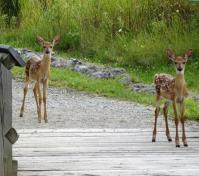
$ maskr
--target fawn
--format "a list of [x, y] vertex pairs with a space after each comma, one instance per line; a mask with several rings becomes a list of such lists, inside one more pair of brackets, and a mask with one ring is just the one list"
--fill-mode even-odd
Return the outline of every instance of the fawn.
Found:
[[[60, 41], [60, 36], [58, 35], [56, 36], [55, 36], [52, 42], [45, 41], [42, 37], [38, 36], [37, 38], [37, 42], [42, 45], [44, 49], [44, 53], [42, 58], [38, 56], [32, 56], [28, 62], [27, 62], [25, 70], [25, 79], [24, 94], [21, 108], [20, 113], [20, 117], [23, 117], [24, 107], [25, 103], [25, 99], [28, 89], [29, 82], [32, 80], [36, 81], [35, 85], [34, 86], [33, 91], [37, 107], [38, 118], [38, 122], [41, 123], [41, 108], [42, 100], [43, 100], [44, 106], [44, 119], [47, 124], [48, 120], [47, 117], [46, 102], [47, 94], [48, 82], [50, 74], [51, 56], [53, 49], [54, 45], [58, 44]], [[43, 86], [43, 99], [42, 98], [42, 94], [40, 88], [40, 84], [44, 85]]]
[[179, 124], [178, 114], [176, 106], [177, 103], [179, 106], [179, 113], [180, 119], [182, 126], [182, 140], [185, 147], [187, 147], [188, 146], [186, 138], [184, 122], [184, 118], [185, 106], [184, 101], [185, 99], [188, 95], [188, 93], [184, 76], [185, 67], [186, 63], [188, 60], [192, 55], [192, 51], [191, 49], [186, 52], [183, 56], [176, 56], [174, 52], [168, 48], [167, 53], [167, 57], [172, 61], [175, 63], [176, 73], [176, 77], [174, 77], [170, 75], [162, 73], [163, 74], [156, 74], [154, 78], [155, 87], [156, 91], [156, 101], [155, 118], [152, 142], [156, 142], [156, 133], [157, 119], [159, 114], [160, 108], [160, 101], [161, 97], [165, 98], [167, 100], [164, 105], [163, 110], [163, 114], [165, 119], [166, 129], [166, 134], [168, 141], [172, 141], [169, 130], [167, 117], [168, 115], [168, 108], [170, 101], [172, 102], [175, 120], [176, 131], [176, 135], [175, 139], [176, 147], [180, 147], [178, 131], [178, 122]]

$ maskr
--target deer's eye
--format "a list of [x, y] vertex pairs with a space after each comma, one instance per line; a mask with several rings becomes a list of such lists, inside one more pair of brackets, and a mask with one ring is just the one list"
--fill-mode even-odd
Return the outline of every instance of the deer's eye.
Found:
[[53, 46], [50, 46], [50, 48], [53, 48]]
[[187, 62], [183, 62], [184, 66], [186, 63]]
[[175, 65], [176, 65], [179, 63], [175, 62], [174, 61]]

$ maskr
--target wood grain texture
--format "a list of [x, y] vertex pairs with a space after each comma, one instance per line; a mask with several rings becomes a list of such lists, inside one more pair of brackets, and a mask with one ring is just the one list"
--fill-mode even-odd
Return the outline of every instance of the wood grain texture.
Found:
[[3, 161], [4, 156], [3, 141], [3, 119], [2, 121], [3, 117], [3, 98], [2, 100], [3, 94], [3, 88], [2, 84], [3, 84], [2, 80], [3, 82], [2, 77], [2, 66], [0, 63], [0, 98], [1, 96], [0, 101], [0, 176], [4, 176], [4, 159]]
[[[2, 175], [8, 176], [12, 176], [13, 172], [12, 167], [12, 146], [5, 136], [6, 134], [12, 126], [12, 79], [10, 71], [8, 71], [2, 64], [0, 67], [0, 94], [1, 100], [0, 107], [1, 105], [0, 114], [0, 119], [1, 121], [0, 126], [1, 124], [0, 133], [1, 137], [0, 141], [1, 145], [0, 148], [4, 147], [3, 148], [3, 151], [1, 148], [1, 169]], [[2, 162], [2, 158], [3, 160], [3, 165]]]
[[13, 174], [12, 165], [12, 146], [5, 136], [5, 134], [10, 130], [8, 129], [12, 128], [12, 77], [10, 71], [8, 71], [4, 66], [4, 68], [2, 67], [3, 70], [2, 75], [2, 79], [3, 85], [2, 83], [3, 91], [3, 105], [4, 103], [3, 112], [3, 126], [4, 144], [4, 154], [5, 172], [5, 176], [10, 176]]
[[[165, 131], [159, 128], [158, 139], [156, 143], [152, 143], [151, 140], [152, 133], [151, 129], [82, 129], [38, 130], [24, 130], [19, 131], [20, 135], [20, 139], [14, 146], [14, 157], [18, 160], [19, 164], [18, 176], [90, 176], [124, 176], [143, 175], [156, 176], [160, 175], [175, 176], [179, 175], [186, 176], [199, 176], [199, 132], [190, 129], [187, 131], [189, 146], [188, 148], [183, 147], [179, 148], [174, 147], [176, 142], [168, 143], [165, 136]], [[172, 129], [172, 136], [174, 138], [174, 129]]]

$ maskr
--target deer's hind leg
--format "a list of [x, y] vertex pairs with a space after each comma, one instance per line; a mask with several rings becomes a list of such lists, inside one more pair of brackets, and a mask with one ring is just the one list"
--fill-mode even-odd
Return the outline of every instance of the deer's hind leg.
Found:
[[160, 100], [161, 96], [158, 94], [157, 93], [156, 100], [156, 104], [155, 115], [154, 130], [153, 131], [152, 142], [155, 142], [156, 140], [157, 128], [156, 130], [157, 126], [157, 121], [160, 110]]
[[26, 75], [25, 82], [23, 93], [23, 97], [22, 104], [20, 111], [20, 117], [23, 117], [25, 103], [25, 99], [28, 91], [29, 81], [29, 77], [27, 76]]
[[171, 138], [169, 129], [168, 124], [168, 111], [169, 103], [170, 102], [166, 101], [163, 108], [163, 112], [165, 120], [166, 131], [166, 135], [169, 142], [173, 141], [172, 140], [172, 138]]

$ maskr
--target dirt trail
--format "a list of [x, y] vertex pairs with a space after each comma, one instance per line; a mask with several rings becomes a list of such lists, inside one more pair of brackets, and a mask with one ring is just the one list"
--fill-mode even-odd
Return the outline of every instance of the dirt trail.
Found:
[[[153, 120], [153, 108], [148, 106], [141, 105], [136, 103], [107, 98], [96, 95], [92, 95], [72, 90], [67, 89], [49, 88], [47, 104], [48, 110], [49, 123], [47, 125], [43, 122], [40, 124], [37, 123], [37, 119], [36, 106], [32, 90], [32, 84], [30, 87], [27, 95], [25, 109], [24, 117], [22, 118], [19, 117], [19, 111], [21, 104], [23, 89], [23, 83], [19, 81], [13, 80], [13, 125], [16, 129], [43, 128], [106, 128], [151, 128]], [[164, 123], [162, 121], [162, 117], [160, 117], [159, 122], [159, 127], [164, 127]]]

